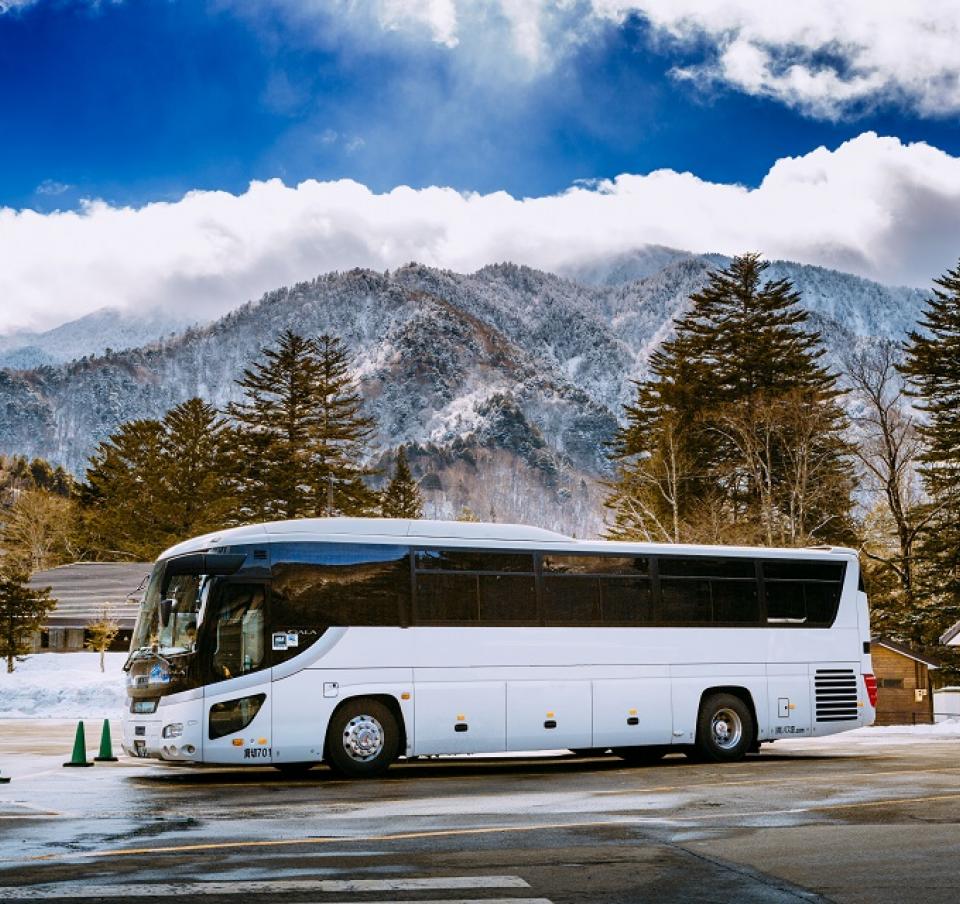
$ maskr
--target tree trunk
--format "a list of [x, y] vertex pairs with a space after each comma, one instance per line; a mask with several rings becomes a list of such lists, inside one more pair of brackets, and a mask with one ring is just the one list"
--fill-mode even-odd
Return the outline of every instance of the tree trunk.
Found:
[[7, 661], [7, 672], [11, 674], [14, 670], [14, 658], [11, 654], [6, 657]]
[[100, 670], [102, 673], [105, 672], [105, 649], [101, 648], [99, 651], [99, 660]]

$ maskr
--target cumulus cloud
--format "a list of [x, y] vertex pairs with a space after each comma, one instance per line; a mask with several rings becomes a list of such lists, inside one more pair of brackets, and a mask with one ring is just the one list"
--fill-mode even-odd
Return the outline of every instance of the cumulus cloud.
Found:
[[471, 271], [491, 262], [509, 260], [545, 268], [654, 243], [700, 252], [761, 250], [767, 255], [844, 269], [888, 282], [925, 286], [960, 256], [960, 160], [924, 143], [908, 144], [866, 133], [840, 146], [777, 161], [757, 188], [707, 182], [692, 174], [663, 170], [574, 186], [559, 195], [520, 199], [503, 192], [479, 194], [438, 187], [416, 190], [403, 186], [380, 195], [353, 181], [306, 181], [292, 188], [277, 180], [252, 183], [242, 195], [197, 190], [178, 200], [133, 208], [92, 201], [77, 211], [45, 213], [0, 209], [0, 240], [5, 262], [0, 271], [0, 328], [47, 327], [107, 305], [133, 310], [167, 307], [197, 318], [217, 315], [269, 289], [332, 270], [363, 266], [390, 270], [412, 260], [460, 271]]
[[[352, 25], [368, 40], [372, 26], [382, 31], [424, 38], [446, 47], [485, 76], [532, 77], [554, 68], [570, 51], [593, 39], [605, 27], [620, 26], [632, 17], [647, 21], [655, 38], [663, 37], [698, 55], [698, 61], [675, 70], [677, 77], [702, 83], [720, 83], [749, 94], [771, 97], [814, 116], [835, 118], [880, 102], [903, 102], [925, 116], [950, 116], [960, 109], [960, 7], [955, 0], [805, 0], [801, 3], [772, 3], [766, 0], [439, 0], [270, 0], [270, 5], [303, 25], [315, 20], [326, 37], [333, 23]], [[249, 10], [251, 0], [227, 0]]]

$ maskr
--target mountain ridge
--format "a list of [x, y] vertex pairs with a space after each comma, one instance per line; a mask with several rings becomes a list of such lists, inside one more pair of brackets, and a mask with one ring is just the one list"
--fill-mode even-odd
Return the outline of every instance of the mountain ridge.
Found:
[[[409, 444], [411, 466], [424, 484], [427, 516], [452, 518], [465, 506], [485, 518], [543, 524], [585, 537], [602, 531], [602, 481], [611, 474], [605, 449], [615, 433], [623, 404], [632, 398], [632, 381], [645, 375], [650, 353], [670, 334], [673, 321], [716, 264], [716, 258], [683, 254], [640, 279], [589, 285], [564, 276], [510, 263], [491, 264], [469, 275], [412, 263], [385, 273], [361, 269], [330, 273], [267, 293], [204, 326], [195, 326], [135, 348], [27, 370], [0, 370], [0, 451], [40, 455], [81, 474], [88, 453], [126, 419], [155, 416], [195, 394], [220, 407], [237, 398], [236, 377], [282, 329], [338, 334], [352, 350], [367, 409], [379, 426], [370, 451], [374, 460], [386, 464], [394, 447]], [[766, 274], [793, 280], [833, 359], [857, 339], [900, 336], [915, 319], [925, 295], [918, 290], [885, 287], [851, 275], [778, 260]]]

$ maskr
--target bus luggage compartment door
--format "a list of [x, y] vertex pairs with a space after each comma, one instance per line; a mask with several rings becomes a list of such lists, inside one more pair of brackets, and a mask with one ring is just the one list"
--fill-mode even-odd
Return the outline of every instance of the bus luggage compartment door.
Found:
[[591, 683], [587, 681], [512, 681], [507, 683], [507, 750], [578, 749], [592, 747], [592, 716]]
[[415, 754], [444, 754], [486, 752], [497, 752], [505, 750], [505, 730], [504, 726], [505, 686], [502, 681], [424, 681], [415, 672]]
[[650, 745], [669, 745], [672, 741], [672, 716], [671, 683], [669, 677], [639, 677], [626, 679], [594, 680], [593, 688], [594, 747], [624, 747]]

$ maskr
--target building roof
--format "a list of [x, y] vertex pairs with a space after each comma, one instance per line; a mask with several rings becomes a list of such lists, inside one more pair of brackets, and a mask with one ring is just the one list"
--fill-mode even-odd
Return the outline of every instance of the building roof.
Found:
[[55, 627], [79, 627], [96, 620], [105, 606], [109, 607], [112, 617], [124, 628], [131, 628], [136, 620], [146, 579], [152, 567], [151, 563], [113, 563], [80, 562], [60, 566], [35, 573], [31, 576], [30, 585], [37, 588], [50, 587], [52, 596], [58, 603], [48, 620], [48, 624]]
[[934, 657], [921, 653], [910, 647], [897, 643], [885, 638], [873, 638], [872, 643], [926, 665], [931, 669], [938, 669], [941, 665], [941, 661]]
[[958, 621], [945, 632], [943, 633], [939, 639], [941, 644], [953, 646], [960, 646], [960, 621]]

